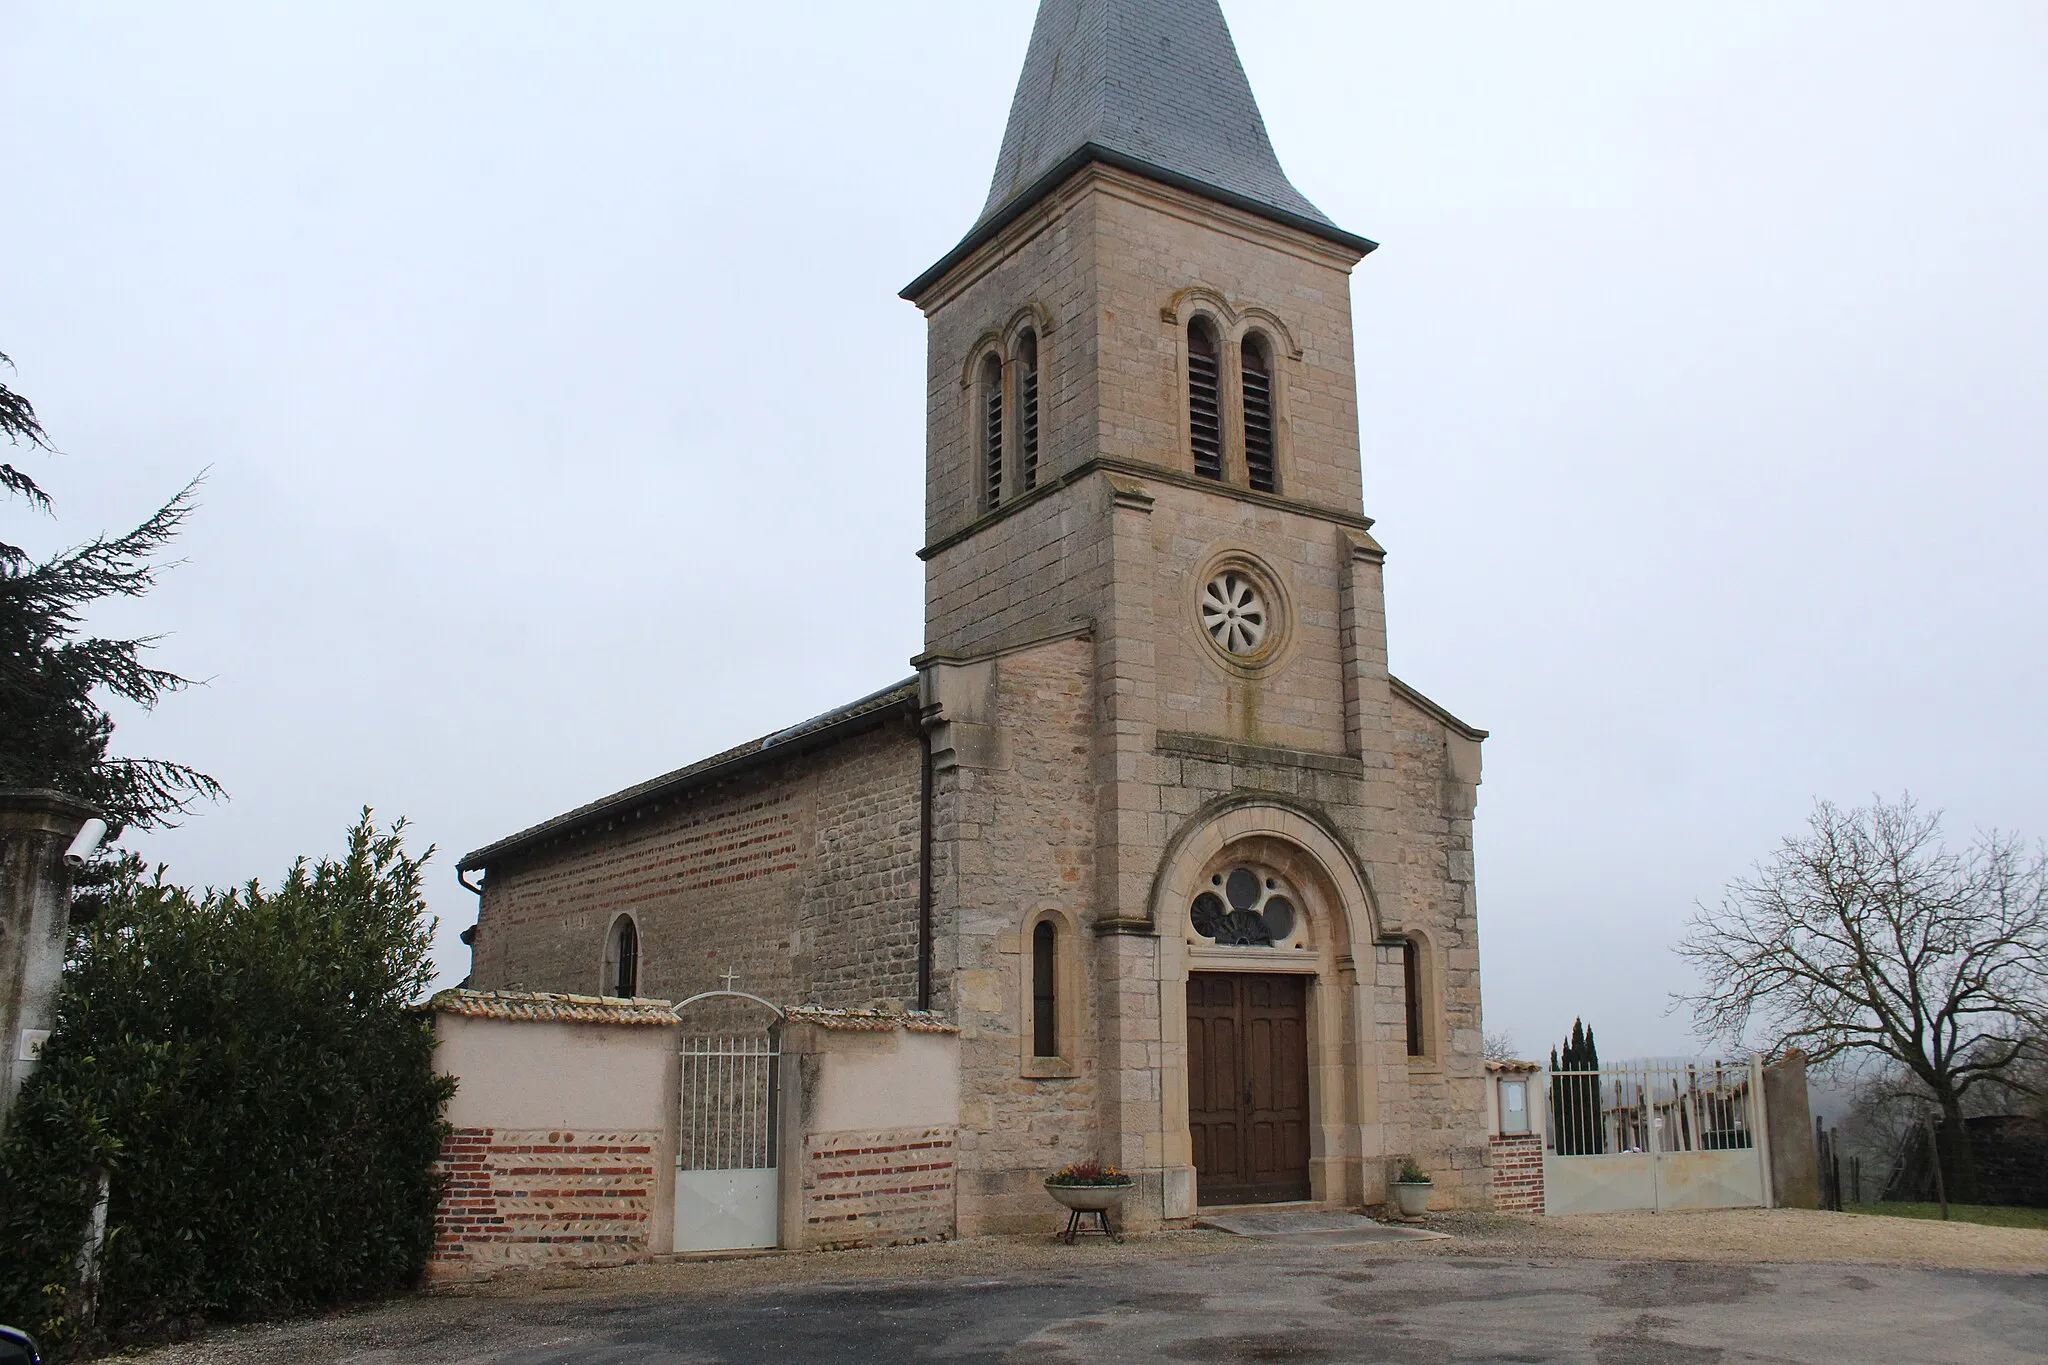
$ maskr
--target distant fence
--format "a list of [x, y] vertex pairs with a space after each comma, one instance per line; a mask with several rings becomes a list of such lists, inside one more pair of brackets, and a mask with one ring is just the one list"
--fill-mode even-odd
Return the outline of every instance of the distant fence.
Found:
[[1617, 1064], [1596, 1070], [1549, 1072], [1544, 1204], [1550, 1213], [1757, 1206], [1770, 1203], [1760, 1062], [1753, 1060], [1652, 1060]]
[[1592, 1071], [1550, 1072], [1551, 1147], [1557, 1156], [1738, 1150], [1755, 1147], [1758, 1128], [1755, 1067], [1748, 1061], [1633, 1061]]

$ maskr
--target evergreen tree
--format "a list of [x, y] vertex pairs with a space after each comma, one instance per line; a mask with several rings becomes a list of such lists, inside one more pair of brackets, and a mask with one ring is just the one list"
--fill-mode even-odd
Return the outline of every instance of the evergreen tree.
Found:
[[[415, 1005], [432, 979], [432, 921], [422, 897], [424, 855], [405, 851], [403, 820], [380, 830], [365, 810], [336, 857], [294, 863], [277, 883], [197, 893], [148, 874], [133, 855], [119, 860], [103, 913], [74, 937], [54, 1032], [0, 1143], [0, 1316], [70, 1349], [194, 1318], [247, 1318], [359, 1299], [414, 1284], [431, 1250], [438, 1189], [433, 1172], [453, 1080], [435, 1073], [432, 1025]], [[97, 1321], [84, 1319], [71, 1288], [97, 1170], [108, 1171], [111, 1202]]]
[[[134, 530], [111, 538], [103, 536], [39, 562], [20, 546], [0, 540], [0, 787], [52, 787], [99, 806], [115, 829], [165, 824], [195, 800], [223, 794], [216, 779], [185, 765], [164, 760], [112, 757], [113, 723], [97, 699], [98, 692], [151, 708], [166, 694], [191, 686], [189, 679], [143, 662], [156, 637], [116, 640], [85, 635], [82, 614], [90, 604], [109, 597], [140, 597], [154, 586], [157, 567], [150, 561], [175, 537], [192, 510], [196, 479]], [[29, 400], [0, 383], [0, 429], [14, 445], [51, 451], [47, 434]], [[52, 500], [30, 475], [10, 464], [0, 464], [0, 490], [47, 514]]]
[[1557, 1155], [1584, 1155], [1604, 1153], [1604, 1118], [1601, 1099], [1600, 1077], [1596, 1074], [1600, 1066], [1593, 1031], [1576, 1018], [1561, 1055], [1555, 1046], [1551, 1051], [1552, 1086], [1551, 1103]]

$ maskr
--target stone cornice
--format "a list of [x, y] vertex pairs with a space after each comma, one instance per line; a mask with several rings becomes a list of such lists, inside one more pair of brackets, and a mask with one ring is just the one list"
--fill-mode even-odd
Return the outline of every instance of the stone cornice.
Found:
[[[1120, 475], [1283, 511], [1364, 533], [1375, 524], [1371, 517], [1202, 478], [1171, 468], [1098, 455], [917, 551], [919, 559], [927, 562], [1017, 513], [1097, 473]], [[1112, 496], [1119, 506], [1137, 506], [1134, 493], [1112, 482]]]

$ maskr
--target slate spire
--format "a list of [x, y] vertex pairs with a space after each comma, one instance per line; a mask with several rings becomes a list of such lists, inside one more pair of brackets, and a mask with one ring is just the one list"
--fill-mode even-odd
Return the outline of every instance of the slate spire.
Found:
[[983, 217], [989, 219], [1086, 146], [1099, 148], [1259, 205], [1327, 227], [1335, 225], [1290, 183], [1278, 161], [1218, 0], [1042, 0]]
[[1103, 161], [1202, 194], [1366, 252], [1375, 244], [1339, 228], [1292, 185], [1279, 163], [1218, 0], [1042, 0], [986, 205], [965, 241], [905, 292], [908, 298], [1090, 161]]

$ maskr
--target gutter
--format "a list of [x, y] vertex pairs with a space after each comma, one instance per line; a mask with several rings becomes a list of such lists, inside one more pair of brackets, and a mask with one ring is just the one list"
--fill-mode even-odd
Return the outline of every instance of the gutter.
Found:
[[918, 930], [917, 947], [917, 1010], [928, 1011], [932, 1008], [933, 978], [933, 918], [934, 770], [933, 747], [930, 730], [922, 724], [921, 715], [918, 724], [921, 755]]

